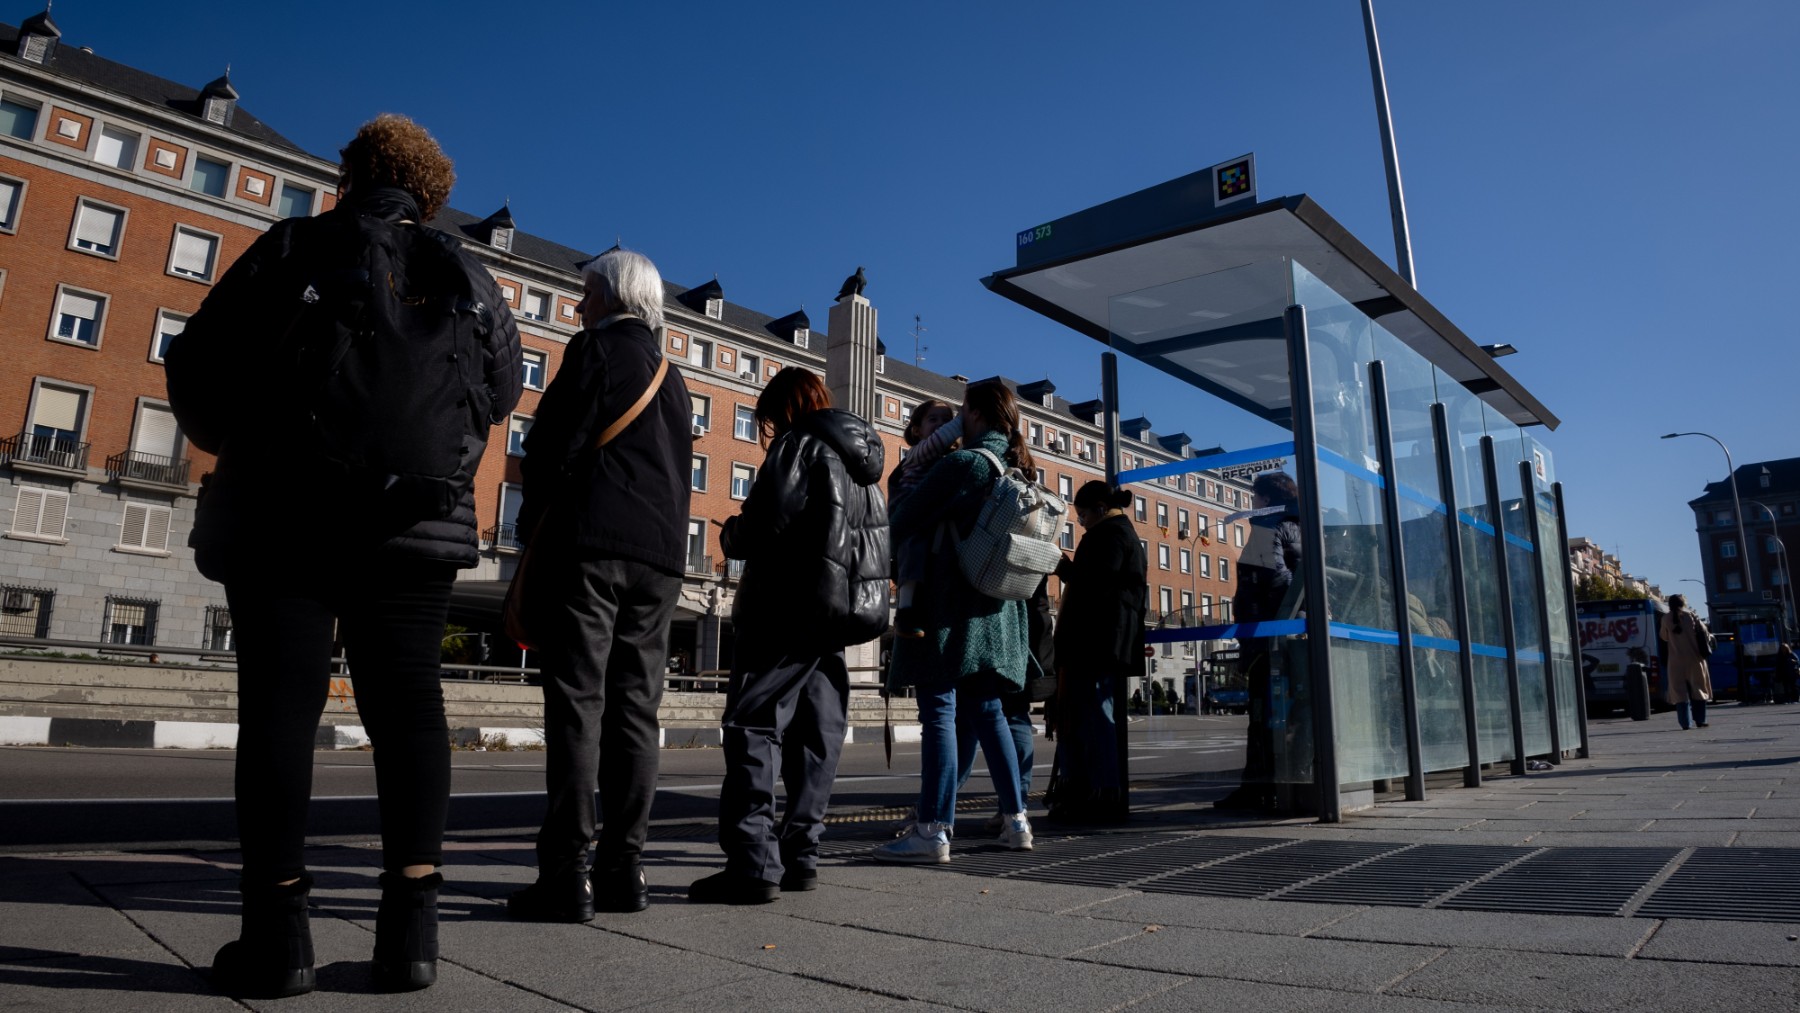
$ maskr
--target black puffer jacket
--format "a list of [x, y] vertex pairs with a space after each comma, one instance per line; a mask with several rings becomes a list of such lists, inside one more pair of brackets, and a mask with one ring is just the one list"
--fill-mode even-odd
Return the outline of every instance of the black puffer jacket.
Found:
[[1249, 523], [1249, 535], [1238, 562], [1238, 576], [1234, 605], [1235, 619], [1240, 622], [1272, 621], [1291, 617], [1280, 615], [1280, 608], [1302, 559], [1302, 536], [1295, 507], [1289, 506], [1286, 510], [1252, 517]]
[[[420, 522], [398, 532], [378, 528], [369, 516], [333, 507], [338, 492], [310, 464], [294, 423], [283, 419], [303, 397], [290, 348], [284, 348], [276, 329], [286, 324], [281, 307], [298, 304], [311, 281], [333, 268], [320, 260], [343, 216], [364, 215], [391, 222], [417, 221], [420, 210], [412, 197], [399, 189], [375, 188], [317, 217], [288, 219], [265, 232], [226, 272], [167, 352], [166, 373], [170, 402], [184, 433], [197, 448], [219, 455], [216, 469], [205, 480], [190, 543], [202, 574], [225, 580], [234, 561], [261, 561], [276, 547], [284, 558], [323, 562], [370, 557], [438, 561], [471, 568], [478, 560], [473, 482], [488, 438], [485, 430], [466, 436], [458, 503], [447, 517]], [[487, 317], [481, 368], [489, 425], [503, 423], [517, 404], [522, 390], [520, 343], [515, 323], [491, 276], [447, 235], [418, 227], [453, 251]]]
[[1130, 520], [1116, 513], [1087, 529], [1072, 559], [1065, 557], [1055, 573], [1064, 582], [1061, 606], [1055, 628], [1055, 662], [1067, 672], [1091, 678], [1103, 675], [1136, 674], [1142, 663], [1144, 620], [1148, 604], [1146, 556]]
[[733, 613], [741, 650], [764, 647], [834, 649], [874, 639], [888, 624], [889, 548], [887, 510], [879, 488], [885, 453], [875, 428], [854, 413], [829, 408], [804, 417], [772, 443], [739, 515], [727, 520], [720, 538], [726, 556], [747, 563]]

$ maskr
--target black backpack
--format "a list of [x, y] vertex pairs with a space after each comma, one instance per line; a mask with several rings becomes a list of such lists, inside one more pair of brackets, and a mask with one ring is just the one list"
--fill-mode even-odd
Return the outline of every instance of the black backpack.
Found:
[[421, 226], [341, 212], [298, 223], [293, 245], [306, 251], [304, 272], [297, 284], [301, 304], [287, 332], [286, 350], [294, 365], [294, 433], [305, 446], [294, 449], [315, 463], [345, 510], [387, 532], [450, 515], [470, 485], [475, 464], [485, 447], [490, 401], [484, 374], [484, 338], [492, 329], [491, 311], [475, 295], [472, 280], [449, 236]]

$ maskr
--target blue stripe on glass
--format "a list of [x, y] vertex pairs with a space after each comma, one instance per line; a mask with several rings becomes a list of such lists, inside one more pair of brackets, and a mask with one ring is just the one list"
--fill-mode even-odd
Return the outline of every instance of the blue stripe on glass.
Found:
[[1519, 662], [1526, 663], [1542, 664], [1546, 658], [1542, 652], [1534, 651], [1522, 651], [1518, 653]]
[[1335, 622], [1330, 622], [1329, 627], [1331, 636], [1337, 638], [1398, 646], [1399, 634], [1393, 631]]
[[1317, 451], [1318, 458], [1321, 462], [1352, 475], [1366, 480], [1374, 484], [1379, 488], [1385, 488], [1385, 481], [1380, 474], [1321, 446]]
[[1289, 441], [1237, 451], [1123, 471], [1118, 474], [1117, 482], [1121, 485], [1177, 475], [1282, 457], [1293, 456], [1295, 443]]
[[1496, 532], [1492, 525], [1464, 513], [1458, 511], [1455, 516], [1463, 524], [1469, 526], [1486, 535], [1493, 536]]
[[1504, 537], [1508, 544], [1527, 552], [1535, 552], [1532, 542], [1508, 532]]
[[1420, 646], [1435, 650], [1449, 652], [1459, 652], [1461, 644], [1458, 640], [1435, 637], [1414, 633], [1411, 640], [1415, 646]]
[[1403, 484], [1398, 484], [1397, 489], [1400, 496], [1440, 514], [1448, 514], [1447, 504]]
[[1305, 630], [1305, 619], [1286, 620], [1149, 630], [1145, 635], [1145, 643], [1150, 644], [1171, 643], [1206, 640], [1261, 638], [1304, 634]]
[[1471, 650], [1474, 655], [1493, 658], [1504, 659], [1508, 656], [1506, 649], [1502, 647], [1478, 643], [1471, 643]]

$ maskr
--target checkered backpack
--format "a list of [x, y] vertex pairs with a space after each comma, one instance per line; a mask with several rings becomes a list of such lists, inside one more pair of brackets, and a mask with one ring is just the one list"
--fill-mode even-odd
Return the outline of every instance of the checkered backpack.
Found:
[[993, 487], [982, 504], [970, 535], [955, 541], [956, 552], [963, 575], [974, 588], [986, 596], [1004, 600], [1025, 600], [1031, 597], [1044, 577], [1052, 572], [1063, 556], [1057, 542], [1068, 508], [1059, 496], [1029, 481], [1018, 468], [1008, 468], [993, 452], [973, 447], [971, 451], [987, 458], [999, 472]]

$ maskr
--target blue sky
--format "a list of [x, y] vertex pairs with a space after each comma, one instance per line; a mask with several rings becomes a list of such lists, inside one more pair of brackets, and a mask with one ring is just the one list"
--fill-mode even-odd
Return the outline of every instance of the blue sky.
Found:
[[[1130, 3], [343, 3], [237, 5], [226, 18], [175, 18], [165, 5], [71, 0], [55, 9], [66, 42], [198, 87], [229, 63], [245, 107], [309, 150], [329, 155], [371, 114], [400, 110], [428, 124], [459, 163], [453, 205], [482, 215], [510, 199], [521, 228], [592, 251], [623, 239], [684, 285], [718, 276], [729, 299], [777, 316], [804, 305], [820, 324], [841, 279], [861, 263], [891, 355], [909, 357], [914, 314], [924, 319], [927, 367], [946, 373], [1052, 379], [1075, 400], [1097, 395], [1099, 346], [983, 290], [977, 279], [1011, 263], [1015, 231], [1253, 150], [1263, 197], [1307, 192], [1377, 253], [1392, 255], [1384, 182], [1358, 0]], [[1707, 430], [1727, 442], [1739, 463], [1800, 455], [1800, 358], [1790, 305], [1800, 270], [1794, 179], [1800, 162], [1800, 5], [1783, 0], [1510, 0], [1504, 3], [1376, 0], [1421, 291], [1476, 340], [1519, 346], [1504, 364], [1564, 420], [1548, 441], [1567, 493], [1572, 533], [1592, 537], [1670, 592], [1701, 573], [1687, 500], [1726, 472], [1719, 449], [1706, 440], [1658, 441], [1669, 430]], [[1242, 448], [1263, 432], [1145, 369], [1123, 370], [1126, 410], [1202, 442]], [[15, 24], [38, 8], [16, 3], [4, 16]]]

